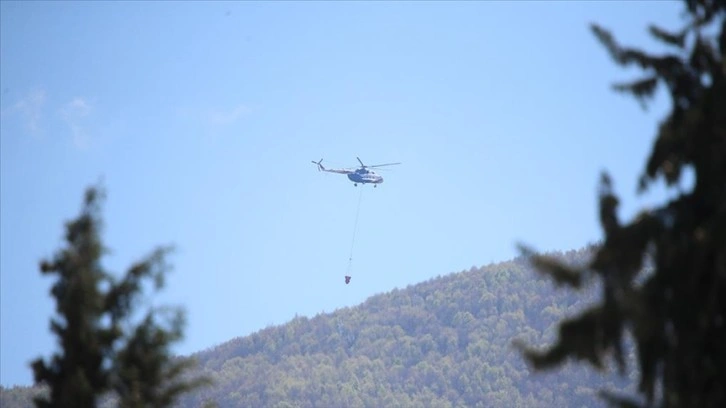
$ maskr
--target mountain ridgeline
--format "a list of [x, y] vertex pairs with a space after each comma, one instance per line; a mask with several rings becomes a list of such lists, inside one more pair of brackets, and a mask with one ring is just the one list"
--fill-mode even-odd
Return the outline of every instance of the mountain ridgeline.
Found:
[[[570, 364], [556, 371], [542, 373], [531, 370], [512, 343], [519, 340], [529, 345], [547, 346], [557, 338], [556, 323], [597, 301], [595, 286], [580, 293], [557, 289], [553, 283], [538, 274], [524, 257], [435, 278], [418, 284], [371, 297], [360, 305], [308, 318], [296, 317], [284, 325], [270, 327], [195, 354], [200, 370], [212, 378], [214, 385], [182, 396], [180, 407], [199, 407], [210, 401], [221, 407], [581, 407], [606, 406], [596, 394], [602, 389], [631, 393], [636, 374], [631, 370], [621, 375], [611, 369], [601, 372], [587, 366]], [[31, 407], [29, 395], [38, 391], [34, 388], [17, 387], [2, 390], [1, 407]], [[548, 254], [570, 263], [583, 264], [592, 252], [592, 247], [574, 251]], [[104, 405], [115, 406], [107, 399]]]

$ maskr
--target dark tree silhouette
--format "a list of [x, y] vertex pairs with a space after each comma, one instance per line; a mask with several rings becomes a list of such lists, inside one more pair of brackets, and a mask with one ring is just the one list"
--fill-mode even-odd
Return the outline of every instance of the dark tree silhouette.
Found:
[[[670, 188], [678, 187], [684, 169], [691, 168], [695, 177], [693, 189], [688, 193], [679, 188], [677, 197], [652, 210], [642, 212], [631, 223], [621, 223], [616, 214], [618, 202], [607, 174], [603, 175], [600, 194], [600, 219], [605, 237], [589, 264], [583, 268], [575, 268], [541, 256], [532, 256], [540, 271], [551, 276], [559, 283], [578, 289], [591, 276], [602, 283], [602, 301], [580, 315], [560, 322], [558, 341], [550, 349], [539, 352], [523, 346], [526, 359], [537, 369], [553, 368], [569, 358], [584, 360], [603, 368], [605, 355], [613, 355], [621, 370], [625, 364], [623, 341], [625, 332], [629, 330], [635, 342], [640, 375], [639, 394], [647, 404], [668, 407], [726, 407], [726, 189], [726, 3], [722, 0], [685, 0], [687, 25], [675, 33], [651, 25], [649, 32], [674, 51], [664, 55], [653, 55], [640, 50], [620, 47], [605, 28], [593, 24], [592, 31], [619, 65], [635, 64], [648, 72], [646, 77], [631, 83], [614, 85], [616, 90], [632, 94], [643, 103], [653, 96], [658, 84], [664, 84], [672, 99], [672, 110], [662, 123], [640, 182], [640, 193], [661, 176]], [[603, 398], [623, 406], [637, 406], [637, 399], [603, 393]]]
[[180, 339], [183, 333], [184, 313], [179, 309], [175, 310], [170, 323], [165, 325], [158, 322], [159, 311], [151, 309], [141, 323], [134, 325], [131, 319], [136, 310], [135, 305], [146, 280], [151, 280], [157, 290], [162, 288], [168, 267], [164, 258], [172, 248], [159, 248], [146, 258], [131, 267], [121, 280], [117, 280], [102, 267], [101, 258], [105, 251], [100, 237], [101, 221], [100, 209], [103, 192], [102, 188], [91, 188], [86, 191], [84, 206], [78, 218], [67, 223], [65, 237], [67, 245], [49, 261], [41, 261], [41, 272], [58, 276], [50, 292], [55, 299], [57, 316], [51, 320], [51, 330], [58, 338], [61, 349], [47, 362], [39, 358], [32, 363], [35, 382], [49, 386], [49, 396], [35, 398], [37, 407], [95, 407], [100, 397], [114, 391], [122, 407], [161, 406], [170, 406], [178, 396], [207, 382], [202, 378], [184, 378], [185, 369], [192, 364], [193, 360], [171, 357], [168, 346]]

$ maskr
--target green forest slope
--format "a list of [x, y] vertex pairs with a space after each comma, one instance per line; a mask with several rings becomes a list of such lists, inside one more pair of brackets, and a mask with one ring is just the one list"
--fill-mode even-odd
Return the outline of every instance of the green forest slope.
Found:
[[[216, 385], [182, 397], [181, 404], [186, 407], [199, 407], [211, 399], [220, 407], [603, 407], [595, 393], [602, 388], [623, 391], [635, 376], [632, 372], [622, 377], [613, 371], [601, 373], [584, 366], [569, 365], [555, 372], [533, 374], [511, 342], [519, 338], [531, 345], [547, 345], [555, 340], [555, 323], [597, 300], [595, 288], [589, 289], [586, 297], [557, 288], [550, 282], [539, 276], [523, 257], [514, 260], [435, 278], [422, 283], [371, 297], [360, 305], [309, 318], [296, 317], [286, 324], [267, 328], [248, 336], [235, 339], [195, 355], [202, 369], [214, 379]], [[3, 390], [0, 404], [3, 408], [30, 407], [30, 396], [36, 389], [18, 387]], [[589, 253], [587, 249], [554, 254], [570, 262], [584, 262]]]

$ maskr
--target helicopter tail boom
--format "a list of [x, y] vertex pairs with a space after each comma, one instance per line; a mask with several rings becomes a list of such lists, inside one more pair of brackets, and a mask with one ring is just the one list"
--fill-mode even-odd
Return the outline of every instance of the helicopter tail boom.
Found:
[[354, 171], [353, 170], [345, 169], [329, 169], [324, 167], [321, 163], [323, 159], [319, 160], [321, 161], [312, 161], [312, 163], [317, 165], [318, 167], [318, 171], [331, 172], [331, 173], [348, 174], [354, 173]]

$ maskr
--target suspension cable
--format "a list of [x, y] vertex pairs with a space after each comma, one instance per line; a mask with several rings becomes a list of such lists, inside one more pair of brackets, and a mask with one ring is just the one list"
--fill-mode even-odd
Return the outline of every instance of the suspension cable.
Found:
[[356, 212], [354, 227], [349, 258], [349, 261], [347, 270], [346, 275], [349, 275], [352, 263], [353, 250], [354, 248], [356, 234], [359, 216], [362, 198], [364, 188], [361, 187], [360, 190], [359, 198], [357, 207]]

